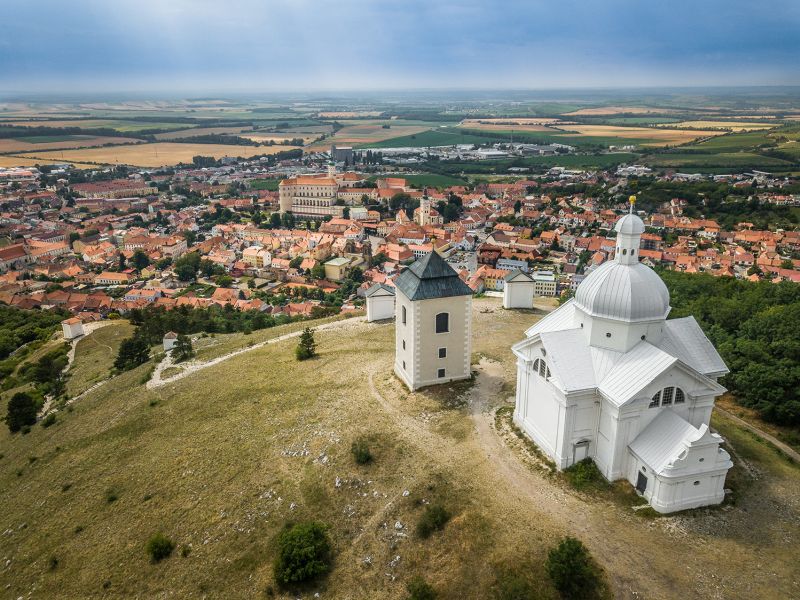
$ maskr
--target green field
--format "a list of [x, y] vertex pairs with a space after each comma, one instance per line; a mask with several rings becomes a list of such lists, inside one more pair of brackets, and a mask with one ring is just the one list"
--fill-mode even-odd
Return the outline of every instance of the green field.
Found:
[[680, 122], [682, 119], [671, 117], [656, 117], [643, 116], [639, 117], [614, 117], [603, 119], [581, 119], [589, 123], [602, 123], [614, 125], [639, 125], [662, 124], [666, 124]]
[[741, 152], [729, 153], [721, 152], [714, 154], [668, 153], [652, 155], [642, 160], [645, 164], [657, 167], [704, 168], [708, 167], [721, 168], [747, 169], [752, 168], [772, 168], [776, 167], [791, 168], [793, 163], [782, 160], [749, 152]]
[[443, 188], [456, 185], [466, 185], [466, 180], [454, 176], [435, 174], [420, 174], [418, 175], [404, 175], [404, 177], [409, 184], [417, 188], [426, 187]]
[[78, 135], [43, 135], [41, 136], [29, 136], [13, 138], [19, 141], [36, 144], [39, 143], [45, 143], [69, 141], [75, 141], [88, 139], [92, 139], [92, 136]]
[[462, 132], [453, 128], [440, 128], [435, 130], [427, 131], [417, 134], [392, 138], [385, 140], [362, 145], [358, 147], [367, 148], [412, 147], [447, 146], [466, 144], [484, 144], [501, 141], [508, 138], [503, 136], [480, 136]]
[[269, 179], [255, 179], [250, 181], [250, 188], [254, 190], [262, 190], [277, 191], [280, 180], [275, 178], [271, 178]]

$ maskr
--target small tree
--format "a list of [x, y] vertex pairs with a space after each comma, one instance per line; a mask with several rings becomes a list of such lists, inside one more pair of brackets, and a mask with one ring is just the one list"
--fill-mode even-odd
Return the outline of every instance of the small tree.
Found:
[[131, 337], [122, 341], [114, 365], [115, 368], [121, 371], [130, 370], [148, 361], [150, 357], [150, 349], [146, 340], [136, 337]]
[[299, 342], [295, 352], [297, 360], [303, 361], [316, 356], [316, 344], [314, 338], [314, 334], [312, 328], [306, 327], [301, 334]]
[[407, 590], [409, 593], [408, 600], [435, 600], [437, 596], [436, 592], [433, 587], [429, 584], [420, 576], [415, 576], [407, 585]]
[[278, 585], [287, 586], [312, 580], [328, 572], [330, 568], [330, 544], [327, 534], [327, 526], [318, 522], [305, 522], [307, 523], [289, 524], [280, 534], [277, 541], [278, 553], [274, 567], [274, 575]]
[[435, 531], [442, 529], [450, 518], [450, 513], [440, 504], [435, 504], [427, 506], [417, 525], [417, 533], [422, 538], [428, 538]]
[[32, 397], [26, 393], [22, 392], [18, 392], [9, 400], [7, 411], [6, 422], [11, 432], [14, 433], [22, 429], [23, 427], [30, 426], [36, 423], [37, 409], [36, 405]]
[[584, 599], [596, 597], [599, 582], [599, 578], [595, 567], [587, 550], [580, 540], [570, 537], [566, 537], [554, 548], [549, 551], [546, 566], [547, 572], [563, 598], [570, 599]]
[[373, 457], [369, 449], [367, 442], [363, 438], [359, 438], [352, 443], [351, 447], [351, 451], [357, 464], [364, 465], [370, 462]]
[[193, 357], [195, 353], [194, 352], [191, 340], [187, 335], [179, 334], [176, 339], [176, 342], [171, 352], [175, 362], [181, 362]]
[[148, 541], [146, 547], [147, 552], [150, 556], [151, 562], [156, 563], [169, 557], [172, 553], [175, 547], [174, 542], [160, 532], [153, 535]]

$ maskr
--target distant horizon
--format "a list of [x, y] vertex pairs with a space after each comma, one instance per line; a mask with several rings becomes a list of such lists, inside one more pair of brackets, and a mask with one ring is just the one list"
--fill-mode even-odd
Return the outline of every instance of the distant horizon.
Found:
[[558, 3], [510, 0], [501, 6], [482, 0], [409, 0], [405, 4], [381, 1], [229, 0], [222, 6], [212, 0], [75, 0], [5, 0], [6, 18], [0, 22], [0, 88], [27, 93], [98, 93], [114, 89], [137, 93], [262, 93], [318, 93], [327, 91], [592, 89], [716, 86], [800, 86], [797, 58], [800, 54], [800, 3], [790, 0], [766, 0], [757, 6], [744, 0], [677, 1], [660, 5], [632, 0], [563, 0]]

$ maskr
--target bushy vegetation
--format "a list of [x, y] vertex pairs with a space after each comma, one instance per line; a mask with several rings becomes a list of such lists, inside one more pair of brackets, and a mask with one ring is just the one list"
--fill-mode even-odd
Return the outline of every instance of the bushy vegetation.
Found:
[[285, 529], [280, 533], [277, 540], [278, 554], [274, 566], [274, 576], [277, 583], [283, 587], [310, 581], [327, 573], [330, 569], [331, 557], [331, 548], [326, 525], [315, 521], [287, 525]]
[[540, 596], [531, 581], [520, 573], [505, 569], [507, 570], [501, 570], [493, 587], [493, 598], [496, 600], [537, 600]]
[[443, 505], [437, 503], [426, 507], [417, 524], [417, 534], [422, 538], [428, 538], [436, 531], [443, 529], [445, 525], [449, 520], [451, 515]]
[[146, 545], [147, 554], [150, 556], [151, 562], [157, 563], [169, 557], [174, 550], [175, 546], [174, 542], [160, 532], [153, 535], [148, 541]]
[[599, 596], [600, 576], [597, 568], [594, 564], [588, 551], [581, 541], [567, 536], [554, 548], [549, 551], [546, 563], [546, 569], [553, 583], [564, 599], [587, 600]]
[[365, 465], [372, 461], [373, 458], [366, 440], [362, 438], [360, 438], [352, 442], [351, 448], [351, 452], [353, 455], [355, 462], [360, 465]]
[[301, 334], [299, 342], [295, 350], [296, 359], [301, 361], [313, 358], [316, 354], [316, 344], [312, 328], [306, 327]]
[[768, 281], [756, 282], [699, 274], [690, 275], [670, 271], [661, 274], [671, 293], [672, 317], [694, 316], [718, 350], [732, 372], [720, 381], [732, 391], [739, 403], [757, 410], [762, 418], [775, 423], [793, 426], [800, 426], [800, 285], [788, 282], [775, 284]]
[[591, 458], [586, 458], [576, 463], [564, 470], [564, 474], [568, 482], [576, 489], [581, 490], [606, 484], [606, 481], [594, 462]]
[[407, 585], [407, 590], [409, 594], [408, 600], [434, 600], [438, 597], [435, 589], [420, 576], [416, 576], [411, 579]]
[[22, 392], [17, 392], [10, 400], [8, 404], [7, 411], [6, 422], [9, 429], [12, 433], [19, 431], [24, 427], [35, 424], [37, 413], [37, 407], [33, 399], [29, 394]]
[[35, 340], [47, 340], [58, 327], [61, 321], [69, 316], [67, 312], [58, 310], [48, 311], [18, 309], [14, 307], [0, 304], [0, 359], [4, 359], [21, 346]]
[[195, 355], [191, 340], [187, 335], [179, 334], [176, 339], [176, 343], [172, 350], [172, 355], [175, 362], [181, 362], [190, 359]]
[[146, 340], [139, 336], [134, 335], [133, 337], [125, 339], [121, 343], [114, 365], [117, 370], [122, 371], [130, 370], [138, 366], [147, 362], [150, 358], [150, 347]]

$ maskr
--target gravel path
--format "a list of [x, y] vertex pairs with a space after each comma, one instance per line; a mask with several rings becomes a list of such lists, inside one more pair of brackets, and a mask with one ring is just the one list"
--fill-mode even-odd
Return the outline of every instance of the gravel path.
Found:
[[[267, 345], [276, 343], [300, 336], [303, 330], [299, 330], [266, 340], [257, 344], [228, 353], [205, 362], [189, 361], [181, 364], [183, 371], [169, 377], [163, 377], [163, 372], [174, 365], [170, 352], [166, 354], [164, 359], [157, 365], [150, 379], [146, 385], [146, 389], [155, 389], [183, 378], [198, 371], [218, 364], [233, 357], [261, 348]], [[364, 325], [366, 321], [366, 316], [360, 316], [324, 324], [312, 328], [316, 333], [333, 329], [348, 329]]]

